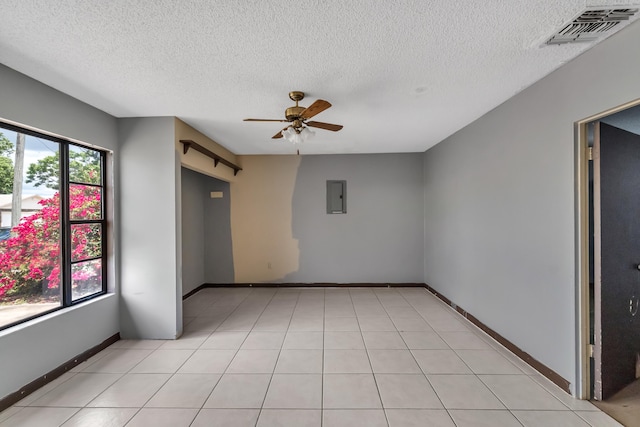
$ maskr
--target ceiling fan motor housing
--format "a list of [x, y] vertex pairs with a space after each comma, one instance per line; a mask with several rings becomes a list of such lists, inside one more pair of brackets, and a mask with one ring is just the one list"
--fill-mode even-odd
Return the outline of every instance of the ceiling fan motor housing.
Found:
[[285, 115], [287, 120], [289, 121], [293, 121], [300, 118], [301, 113], [307, 108], [299, 106], [298, 106], [294, 106], [286, 109]]

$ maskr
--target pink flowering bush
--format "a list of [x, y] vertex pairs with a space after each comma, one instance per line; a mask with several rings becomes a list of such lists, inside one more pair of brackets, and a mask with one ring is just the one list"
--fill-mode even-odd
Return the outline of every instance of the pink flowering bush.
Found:
[[[22, 219], [20, 223], [12, 229], [12, 234], [10, 238], [0, 243], [0, 302], [3, 297], [59, 296], [61, 275], [60, 268], [61, 249], [60, 236], [60, 200], [59, 193], [55, 193], [53, 197], [39, 201], [43, 208], [36, 213]], [[99, 188], [74, 184], [70, 188], [70, 219], [101, 219], [101, 193]], [[100, 224], [76, 224], [71, 227], [71, 260], [76, 261], [99, 256], [101, 248]], [[101, 280], [100, 260], [76, 264], [72, 265], [72, 291], [74, 295], [83, 293], [83, 289], [94, 289]]]

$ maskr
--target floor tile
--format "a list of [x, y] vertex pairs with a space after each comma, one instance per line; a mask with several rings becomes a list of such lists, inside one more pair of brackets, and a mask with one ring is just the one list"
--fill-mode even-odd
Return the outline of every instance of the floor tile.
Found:
[[390, 332], [382, 332], [379, 331], [375, 332], [364, 332], [362, 333], [366, 349], [408, 349], [404, 341], [398, 332], [388, 331]]
[[131, 373], [175, 373], [189, 357], [193, 354], [194, 350], [156, 350], [144, 359], [129, 371]]
[[122, 374], [84, 373], [79, 373], [33, 402], [30, 406], [46, 406], [69, 407], [82, 407], [86, 405], [99, 394], [105, 390], [120, 378]]
[[590, 427], [589, 424], [574, 413], [569, 411], [513, 411], [513, 413], [520, 422], [526, 427]]
[[[387, 409], [386, 413], [389, 424], [389, 427], [456, 427], [446, 410], [422, 409]], [[497, 424], [491, 427], [498, 427]]]
[[250, 331], [253, 327], [257, 320], [257, 318], [247, 318], [237, 317], [235, 318], [229, 318], [218, 327], [217, 331]]
[[210, 334], [210, 332], [206, 331], [185, 331], [178, 339], [165, 341], [159, 348], [165, 350], [187, 350], [189, 349], [194, 350], [200, 347]]
[[58, 427], [75, 414], [80, 409], [76, 408], [68, 408], [66, 407], [56, 408], [30, 407], [26, 407], [20, 409], [17, 413], [5, 420], [0, 422], [0, 426], [5, 427], [31, 426], [44, 427]]
[[0, 412], [0, 423], [1, 423], [5, 420], [14, 415], [22, 409], [22, 407], [14, 406], [13, 406], [1, 411]]
[[446, 342], [442, 340], [438, 334], [434, 332], [417, 332], [411, 331], [409, 332], [400, 332], [400, 334], [409, 349], [451, 349]]
[[570, 409], [574, 411], [596, 411], [600, 412], [600, 410], [588, 400], [581, 400], [573, 398], [572, 396], [552, 382], [538, 373], [539, 374], [528, 376], [533, 380], [554, 396]]
[[273, 373], [278, 356], [280, 350], [239, 350], [227, 369], [226, 373]]
[[191, 425], [191, 427], [255, 427], [260, 411], [256, 409], [202, 409], [197, 416]]
[[305, 427], [320, 427], [322, 422], [322, 410], [294, 409], [263, 409], [260, 414], [256, 427], [284, 427], [288, 426]]
[[198, 413], [197, 409], [156, 408], [155, 408], [142, 408], [131, 420], [125, 427], [147, 427], [151, 426], [156, 427], [189, 427]]
[[[76, 375], [76, 372], [68, 372], [63, 374], [57, 378], [43, 386], [19, 401], [14, 405], [19, 407], [23, 406], [27, 406], [47, 393]], [[0, 415], [0, 420], [2, 418]]]
[[409, 350], [369, 350], [368, 352], [372, 368], [374, 373], [392, 373], [405, 374], [422, 373], [413, 356]]
[[88, 427], [92, 426], [109, 427], [124, 427], [130, 419], [135, 415], [139, 408], [83, 408], [61, 426], [64, 427]]
[[215, 331], [222, 323], [224, 321], [224, 317], [220, 317], [198, 316], [188, 324], [184, 326], [184, 331], [190, 331], [195, 330], [211, 332]]
[[92, 356], [87, 360], [78, 364], [69, 370], [70, 373], [75, 373], [80, 372], [87, 368], [88, 366], [101, 359], [118, 349], [113, 347], [117, 342], [111, 345], [106, 349]]
[[286, 334], [282, 349], [323, 349], [324, 343], [324, 333], [319, 331], [314, 332], [289, 332]]
[[377, 388], [372, 374], [324, 374], [323, 399], [324, 409], [352, 409], [367, 408], [376, 409], [382, 407]]
[[253, 331], [285, 331], [288, 329], [291, 318], [289, 315], [285, 317], [278, 317], [260, 318], [253, 327]]
[[450, 318], [430, 319], [426, 319], [430, 327], [434, 330], [438, 332], [468, 332], [470, 327], [463, 323], [452, 316]]
[[361, 331], [396, 331], [396, 329], [390, 318], [387, 316], [364, 316], [360, 317], [359, 315], [358, 319], [360, 326]]
[[203, 406], [206, 408], [261, 408], [272, 376], [268, 374], [224, 374]]
[[340, 317], [356, 317], [355, 310], [350, 302], [347, 304], [336, 305], [330, 306], [326, 306], [324, 314], [325, 318]]
[[274, 374], [271, 380], [263, 406], [264, 408], [281, 409], [320, 409], [322, 406], [322, 375], [306, 374], [308, 375], [288, 374]]
[[419, 316], [418, 312], [412, 307], [408, 304], [405, 306], [401, 306], [385, 307], [386, 310], [389, 317], [393, 320], [404, 317], [414, 317]]
[[366, 348], [365, 347], [361, 332], [325, 332], [324, 337], [324, 349], [351, 349], [353, 350]]
[[456, 353], [469, 367], [475, 374], [518, 374], [523, 375], [524, 373], [495, 350], [457, 350]]
[[328, 349], [324, 351], [324, 373], [371, 373], [372, 370], [366, 350], [332, 350]]
[[507, 410], [453, 410], [448, 411], [458, 427], [521, 427], [521, 425], [515, 417]]
[[236, 350], [238, 350], [250, 332], [246, 331], [216, 331], [207, 338], [201, 345], [200, 349]]
[[170, 374], [126, 374], [109, 387], [88, 404], [89, 407], [142, 407], [162, 386], [170, 377]]
[[303, 374], [317, 373], [320, 374], [323, 372], [323, 350], [282, 350], [280, 353], [277, 364], [276, 363], [275, 373], [282, 374], [282, 373]]
[[334, 409], [323, 411], [323, 427], [351, 427], [356, 426], [379, 427], [386, 427], [388, 426], [384, 411], [379, 409], [348, 409], [346, 410]]
[[469, 368], [457, 354], [452, 350], [412, 350], [412, 354], [420, 367], [425, 374], [471, 374], [472, 372]]
[[575, 400], [423, 289], [406, 288], [398, 289], [232, 289], [204, 289], [184, 303], [184, 334], [179, 340], [120, 340], [1, 413], [0, 426], [49, 425], [168, 426], [321, 426], [417, 426], [454, 427], [487, 426], [620, 426], [588, 401]]
[[602, 412], [590, 411], [576, 411], [575, 413], [589, 424], [594, 427], [622, 427], [622, 425], [608, 415]]
[[402, 317], [396, 318], [392, 320], [397, 330], [405, 332], [412, 331], [418, 331], [429, 332], [434, 330], [420, 317], [416, 316], [414, 317]]
[[229, 364], [236, 354], [236, 350], [217, 350], [201, 349], [195, 351], [187, 361], [182, 366], [177, 372], [181, 373], [224, 373]]
[[486, 386], [474, 375], [428, 375], [427, 377], [439, 398], [447, 409], [505, 409], [504, 405], [500, 402]]
[[351, 331], [358, 331], [360, 330], [358, 322], [356, 317], [330, 317], [325, 319], [325, 331], [340, 331], [344, 332]]
[[286, 332], [257, 332], [251, 331], [240, 348], [244, 350], [270, 350], [274, 349], [279, 350], [282, 346]]
[[382, 305], [377, 303], [375, 304], [354, 304], [357, 317], [368, 316], [372, 317], [377, 316], [388, 316]]
[[324, 331], [324, 319], [322, 316], [306, 317], [296, 317], [294, 313], [294, 316], [291, 321], [288, 331], [298, 332], [307, 331]]
[[457, 332], [440, 332], [440, 335], [445, 342], [453, 349], [457, 350], [459, 349], [463, 350], [484, 349], [491, 350], [491, 346], [472, 332]]
[[141, 350], [115, 349], [109, 353], [109, 354], [84, 368], [81, 372], [98, 373], [126, 373], [148, 356], [154, 351], [152, 350]]
[[150, 407], [196, 408], [201, 408], [207, 398], [213, 389], [221, 375], [213, 374], [174, 374], [150, 400], [145, 406]]
[[125, 340], [120, 340], [111, 345], [110, 348], [128, 349], [147, 350], [153, 350], [158, 349], [161, 345], [165, 343], [165, 340], [131, 340], [123, 339]]
[[443, 408], [442, 404], [424, 375], [390, 374], [376, 374], [375, 377], [384, 408], [436, 409]]
[[521, 375], [480, 375], [479, 378], [504, 404], [509, 410], [568, 410], [568, 408], [552, 395], [527, 376]]

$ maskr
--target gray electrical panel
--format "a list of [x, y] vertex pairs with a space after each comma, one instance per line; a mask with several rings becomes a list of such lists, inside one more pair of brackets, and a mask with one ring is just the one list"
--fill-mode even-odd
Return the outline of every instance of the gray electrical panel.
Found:
[[327, 214], [347, 214], [346, 205], [346, 180], [327, 180]]

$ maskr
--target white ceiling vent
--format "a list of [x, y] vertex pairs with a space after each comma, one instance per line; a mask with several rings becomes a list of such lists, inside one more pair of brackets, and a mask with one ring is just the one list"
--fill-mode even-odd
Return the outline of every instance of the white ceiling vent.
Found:
[[554, 34], [550, 39], [546, 41], [546, 45], [554, 45], [567, 43], [586, 42], [593, 42], [609, 36], [618, 31], [626, 25], [638, 17], [639, 8], [619, 8], [602, 6], [600, 7], [587, 9], [571, 21], [563, 26], [561, 30]]

